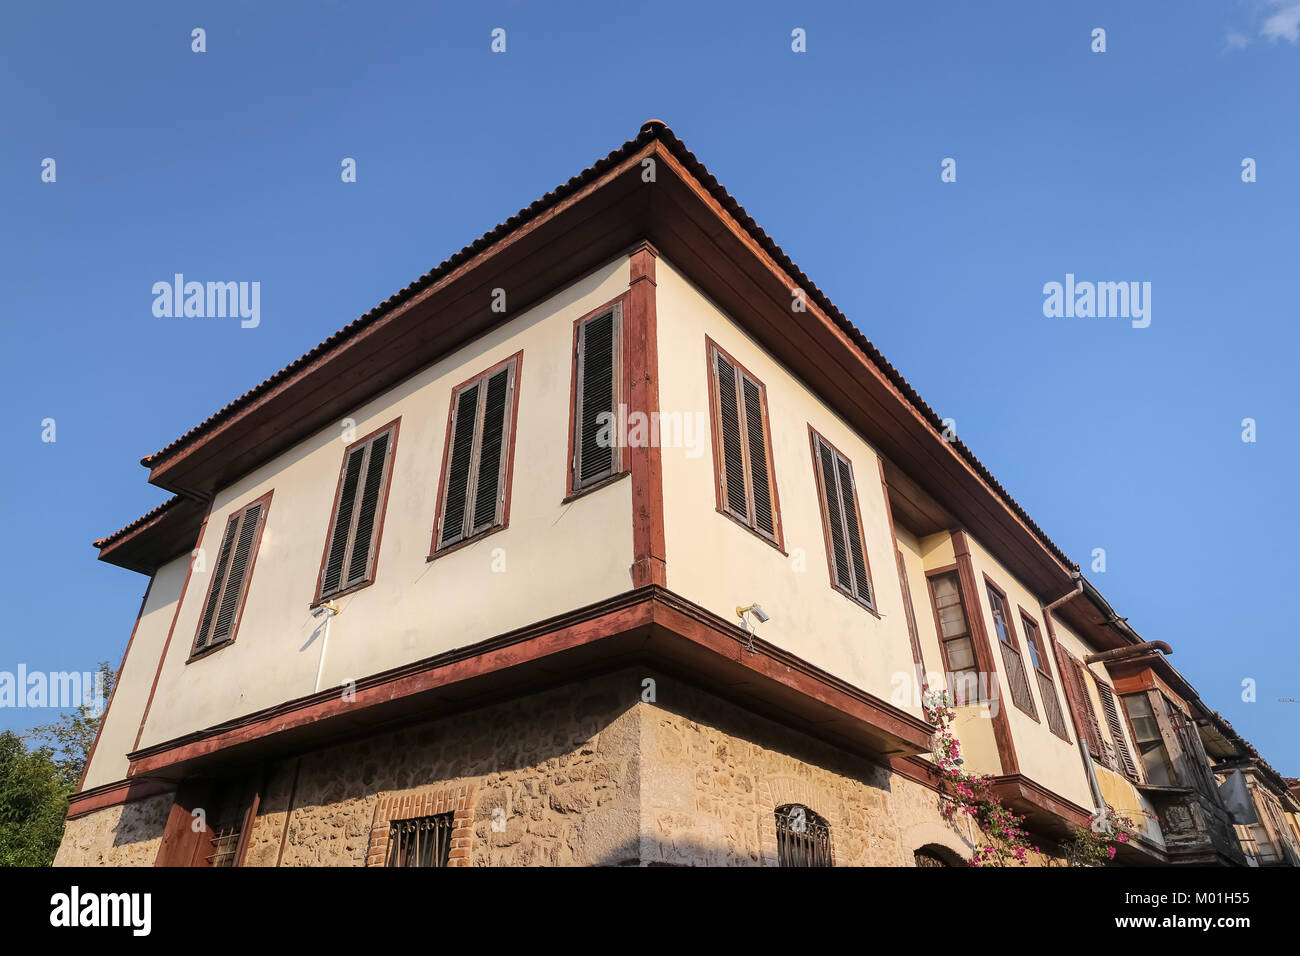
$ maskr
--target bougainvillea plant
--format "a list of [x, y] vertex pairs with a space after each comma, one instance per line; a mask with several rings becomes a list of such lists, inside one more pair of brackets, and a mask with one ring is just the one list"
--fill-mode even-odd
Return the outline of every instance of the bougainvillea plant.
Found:
[[1077, 826], [1072, 836], [1062, 844], [1067, 866], [1090, 867], [1103, 866], [1115, 857], [1118, 846], [1132, 840], [1136, 831], [1135, 825], [1131, 819], [1118, 813], [1114, 808], [1108, 805], [1091, 817], [1088, 830]]
[[1007, 866], [1014, 862], [1025, 866], [1029, 853], [1039, 851], [1030, 842], [1023, 826], [1024, 818], [1004, 806], [992, 792], [993, 776], [986, 774], [975, 775], [963, 770], [960, 743], [952, 729], [956, 714], [947, 691], [928, 691], [923, 704], [926, 719], [935, 726], [934, 741], [935, 764], [948, 799], [943, 802], [941, 811], [948, 821], [964, 815], [975, 821], [985, 840], [976, 846], [969, 862], [973, 866]]

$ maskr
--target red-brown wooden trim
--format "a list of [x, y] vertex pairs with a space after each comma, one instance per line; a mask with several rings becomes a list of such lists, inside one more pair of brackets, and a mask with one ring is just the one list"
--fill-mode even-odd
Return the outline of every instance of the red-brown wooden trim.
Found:
[[[751, 533], [784, 555], [788, 556], [784, 546], [784, 527], [780, 512], [778, 487], [770, 431], [770, 421], [765, 384], [706, 334], [706, 363], [708, 370], [711, 436], [712, 440], [715, 502], [717, 512]], [[713, 354], [715, 350], [720, 356], [733, 365], [739, 375], [748, 376], [759, 388], [774, 522], [774, 539], [769, 539], [755, 528], [737, 518], [728, 508], [722, 492], [722, 482], [724, 470], [719, 398]], [[749, 461], [748, 434], [742, 430], [740, 437], [744, 461]], [[753, 470], [749, 468], [751, 481]]]
[[[1007, 592], [993, 581], [986, 571], [982, 574], [986, 587], [996, 592], [1000, 597], [1004, 613], [1004, 618], [1010, 637], [1010, 646], [1020, 659], [1022, 672], [1025, 676], [1025, 689], [1029, 702], [1029, 710], [1022, 707], [1012, 698], [1016, 707], [1036, 722], [1041, 723], [1036, 708], [1031, 684], [1028, 679], [1025, 663], [1025, 653], [1013, 622], [1014, 614]], [[996, 639], [996, 635], [992, 635], [991, 640]], [[1001, 655], [1001, 646], [998, 651]], [[996, 640], [1001, 644], [1000, 638]], [[990, 614], [992, 608], [990, 603]]]
[[[219, 643], [211, 644], [200, 650], [194, 650], [203, 622], [203, 606], [201, 608], [187, 664], [207, 656], [214, 651], [230, 646], [235, 642], [240, 624], [242, 623], [244, 607], [251, 587], [261, 539], [269, 517], [269, 511], [274, 489], [262, 496], [232, 511], [231, 516], [243, 513], [256, 504], [262, 503], [263, 507], [251, 548], [248, 568], [242, 585], [242, 589], [231, 632], [229, 638]], [[215, 599], [220, 601], [221, 596], [216, 594]]]
[[[970, 643], [977, 673], [980, 667], [980, 658], [975, 646], [975, 639], [970, 621], [970, 611], [966, 593], [963, 587], [957, 565], [952, 564], [925, 571], [927, 593], [934, 621], [936, 636], [940, 647], [945, 689], [947, 688], [949, 675], [956, 673], [948, 658], [947, 642], [958, 638], [945, 639], [934, 593], [932, 580], [937, 577], [952, 575], [957, 576], [957, 589], [959, 601], [966, 623], [966, 640]], [[965, 701], [965, 706], [979, 701]]]
[[[113, 687], [98, 725], [82, 771], [77, 782], [77, 792], [81, 791], [95, 755], [98, 744], [121, 679], [139, 624], [156, 576], [156, 571], [150, 579], [140, 603], [138, 613], [116, 674]], [[71, 800], [69, 811], [71, 814]]]
[[923, 694], [928, 690], [925, 667], [913, 600], [907, 575], [905, 560], [899, 548], [888, 484], [884, 467], [884, 460], [877, 454], [876, 458], [879, 472], [884, 505], [889, 525], [891, 541], [899, 578], [900, 588], [917, 675], [919, 688]]
[[[391, 429], [392, 438], [388, 453], [388, 461], [383, 474], [383, 484], [376, 512], [375, 538], [372, 555], [372, 563], [368, 565], [366, 579], [352, 586], [332, 593], [327, 600], [333, 600], [360, 590], [373, 584], [377, 576], [386, 507], [396, 463], [396, 452], [400, 430], [401, 416], [395, 419], [348, 445], [344, 450], [331, 511], [327, 524], [324, 544], [313, 597], [309, 606], [314, 609], [322, 603], [323, 576], [338, 515], [341, 492], [346, 471], [348, 459], [353, 450], [364, 445]], [[346, 567], [343, 573], [346, 578]]]
[[984, 623], [983, 603], [978, 591], [969, 544], [963, 531], [959, 529], [951, 533], [960, 585], [966, 599], [968, 608], [973, 608], [977, 613], [969, 615], [968, 623], [977, 662], [987, 675], [991, 691], [995, 691], [998, 703], [992, 714], [994, 736], [1004, 774], [1014, 774], [1020, 771], [1006, 707], [1006, 697], [1001, 688], [1000, 673], [996, 666], [990, 637]]
[[[638, 410], [651, 422], [659, 413], [659, 365], [657, 343], [657, 315], [656, 248], [644, 241], [630, 255], [630, 283], [624, 308], [625, 358], [624, 392], [630, 415]], [[630, 468], [632, 476], [633, 565], [632, 570], [633, 586], [666, 585], [666, 556], [663, 493], [662, 454], [660, 442], [648, 441], [645, 446], [629, 448]]]
[[[430, 551], [427, 560], [433, 560], [459, 549], [460, 545], [477, 541], [496, 531], [505, 530], [509, 525], [518, 419], [519, 398], [521, 391], [523, 350], [519, 350], [491, 367], [467, 379], [452, 389], [450, 394], [442, 464], [440, 472]], [[452, 434], [451, 424], [457, 395], [463, 389], [481, 380], [486, 383], [489, 377], [514, 362], [514, 393], [511, 398], [510, 429], [506, 442], [505, 459], [505, 491], [501, 523], [469, 536], [453, 545], [442, 549], [438, 549], [439, 526], [444, 504], [446, 474]]]
[[618, 596], [580, 610], [421, 661], [358, 680], [355, 701], [343, 701], [332, 688], [130, 753], [130, 776], [176, 772], [177, 765], [275, 735], [298, 730], [333, 717], [345, 716], [353, 727], [366, 709], [490, 675], [506, 676], [526, 664], [542, 661], [564, 652], [594, 644], [597, 655], [607, 652], [621, 662], [647, 654], [646, 627], [657, 633], [649, 659], [690, 660], [696, 673], [704, 667], [744, 668], [748, 696], [766, 687], [781, 695], [781, 708], [818, 705], [822, 712], [841, 715], [834, 722], [887, 738], [896, 751], [926, 751], [933, 728], [918, 718], [758, 638], [753, 639], [754, 654], [749, 652], [749, 636], [739, 627], [669, 591], [652, 585]]
[[[171, 624], [161, 652], [156, 670], [141, 718], [134, 744], [132, 749], [138, 749], [160, 676], [184, 601], [192, 574], [194, 561], [191, 551], [186, 573], [176, 605]], [[209, 500], [194, 550], [198, 550], [202, 547], [203, 539], [211, 512], [213, 502]]]
[[134, 802], [175, 790], [175, 784], [161, 779], [144, 778], [135, 780], [125, 779], [117, 781], [77, 793], [70, 797], [66, 816], [68, 820], [76, 819], [102, 809]]
[[[617, 306], [622, 308], [622, 324], [626, 328], [630, 292], [625, 292], [599, 307], [574, 320], [572, 337], [567, 449], [565, 459], [566, 466], [565, 495], [562, 503], [568, 503], [610, 483], [629, 473], [626, 449], [617, 440], [619, 423], [615, 422], [617, 465], [612, 475], [576, 491], [574, 487], [575, 427], [576, 423], [579, 333], [583, 324], [612, 310]], [[627, 357], [628, 351], [623, 329], [619, 331], [618, 340], [620, 355], [616, 357], [621, 378], [619, 385], [619, 403], [629, 392]], [[614, 410], [618, 414], [617, 401]]]

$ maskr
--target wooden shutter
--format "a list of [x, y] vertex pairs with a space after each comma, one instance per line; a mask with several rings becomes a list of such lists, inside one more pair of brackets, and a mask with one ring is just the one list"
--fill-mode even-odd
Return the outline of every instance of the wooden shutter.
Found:
[[1062, 649], [1061, 652], [1066, 689], [1073, 711], [1077, 717], [1089, 752], [1093, 757], [1101, 759], [1102, 753], [1100, 728], [1088, 689], [1084, 668], [1080, 662]]
[[229, 518], [224, 534], [192, 649], [192, 654], [229, 642], [234, 638], [244, 598], [246, 594], [269, 500], [269, 495], [252, 503]]
[[866, 606], [874, 607], [874, 599], [859, 518], [856, 490], [851, 464], [818, 434], [812, 431], [815, 470], [823, 505], [823, 519], [827, 533], [832, 580], [836, 587]]
[[713, 402], [713, 421], [718, 473], [720, 507], [765, 538], [780, 545], [780, 524], [768, 432], [765, 392], [763, 385], [715, 346], [710, 344]]
[[376, 553], [398, 425], [394, 422], [346, 449], [320, 579], [318, 602], [372, 580]]
[[506, 490], [508, 483], [510, 450], [519, 360], [518, 355], [455, 391], [453, 395], [444, 482], [441, 492], [435, 551], [464, 541], [476, 534], [504, 523]]
[[1123, 725], [1115, 697], [1110, 686], [1098, 680], [1097, 685], [1108, 725], [1114, 744], [1120, 767], [1126, 775], [1133, 779], [1137, 779], [1137, 768], [1124, 734]]
[[578, 328], [575, 377], [574, 438], [571, 491], [576, 492], [621, 471], [621, 455], [614, 426], [617, 420], [621, 375], [621, 333], [622, 305], [617, 303], [611, 310], [581, 323]]

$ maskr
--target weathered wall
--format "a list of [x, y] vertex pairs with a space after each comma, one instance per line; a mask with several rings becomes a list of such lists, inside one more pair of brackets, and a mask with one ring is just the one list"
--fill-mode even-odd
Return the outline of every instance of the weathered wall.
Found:
[[174, 795], [166, 793], [130, 803], [103, 809], [67, 822], [59, 849], [53, 862], [53, 866], [153, 866]]

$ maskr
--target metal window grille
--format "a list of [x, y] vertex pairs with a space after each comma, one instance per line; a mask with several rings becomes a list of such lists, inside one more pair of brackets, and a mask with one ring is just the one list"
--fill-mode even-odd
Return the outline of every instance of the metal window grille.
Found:
[[214, 830], [212, 842], [213, 853], [207, 859], [211, 867], [234, 867], [242, 828], [238, 825], [220, 827]]
[[448, 867], [453, 819], [452, 812], [437, 815], [391, 822], [387, 857], [385, 865], [389, 867]]
[[776, 809], [776, 822], [779, 865], [783, 867], [829, 867], [833, 865], [832, 850], [829, 826], [824, 819], [803, 805], [793, 804]]

